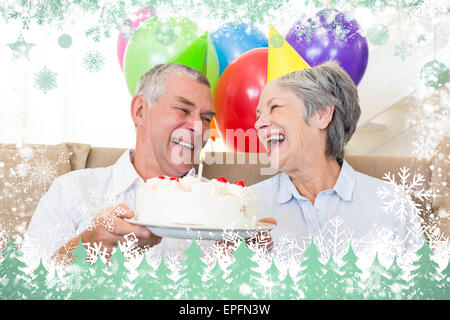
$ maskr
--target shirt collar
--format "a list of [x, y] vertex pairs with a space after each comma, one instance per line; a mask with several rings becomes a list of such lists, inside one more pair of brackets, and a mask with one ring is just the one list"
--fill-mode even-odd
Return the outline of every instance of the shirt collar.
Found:
[[347, 201], [351, 201], [356, 181], [356, 173], [352, 167], [344, 160], [341, 169], [339, 176], [333, 189], [343, 200]]
[[[135, 183], [142, 185], [146, 182], [138, 175], [131, 161], [134, 159], [134, 149], [129, 149], [123, 154], [113, 166], [112, 177], [113, 190], [115, 194], [119, 194], [124, 192], [131, 186]], [[186, 174], [185, 176], [190, 176], [195, 175], [195, 170], [193, 166]]]
[[[339, 197], [346, 201], [351, 201], [356, 181], [356, 173], [352, 167], [344, 160], [342, 165], [341, 170], [333, 190], [337, 193]], [[300, 200], [308, 200], [300, 194], [294, 184], [290, 178], [286, 173], [281, 173], [279, 177], [278, 203], [281, 204], [288, 202], [292, 197], [294, 197]]]
[[298, 192], [298, 191], [290, 178], [286, 173], [281, 173], [279, 176], [279, 182], [278, 199], [277, 199], [279, 204], [285, 203], [289, 201], [294, 195], [298, 195], [298, 197], [302, 197]]
[[134, 167], [132, 161], [134, 158], [134, 150], [130, 149], [125, 152], [118, 160], [113, 167], [112, 176], [112, 180], [113, 190], [115, 194], [119, 194], [124, 192], [132, 185], [137, 181], [142, 184], [144, 183], [143, 179], [139, 176]]

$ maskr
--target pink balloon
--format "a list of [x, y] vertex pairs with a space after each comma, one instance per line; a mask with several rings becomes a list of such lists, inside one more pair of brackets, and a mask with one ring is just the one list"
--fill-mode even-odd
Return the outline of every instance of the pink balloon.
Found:
[[[142, 22], [146, 21], [146, 20], [154, 15], [154, 9], [150, 8], [144, 8], [132, 16], [127, 19], [127, 23], [130, 27], [130, 32], [138, 28]], [[119, 33], [117, 44], [117, 54], [120, 66], [123, 72], [123, 61], [126, 47], [128, 43], [128, 37], [122, 33]]]

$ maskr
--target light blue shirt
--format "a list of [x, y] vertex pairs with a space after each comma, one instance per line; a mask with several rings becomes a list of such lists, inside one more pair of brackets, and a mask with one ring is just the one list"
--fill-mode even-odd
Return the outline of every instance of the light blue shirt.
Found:
[[[301, 195], [287, 174], [282, 173], [249, 187], [260, 197], [260, 218], [267, 217], [274, 217], [277, 221], [277, 226], [270, 232], [276, 244], [294, 240], [300, 249], [307, 249], [312, 239], [322, 252], [341, 255], [346, 252], [350, 239], [355, 252], [374, 254], [374, 251], [391, 250], [391, 254], [397, 254], [401, 250], [408, 248], [418, 249], [423, 241], [423, 235], [418, 218], [414, 210], [407, 209], [409, 217], [403, 218], [396, 213], [401, 203], [395, 200], [398, 193], [395, 188], [384, 181], [355, 171], [347, 162], [343, 161], [339, 176], [334, 187], [330, 190], [321, 191], [317, 196], [313, 205], [310, 200]], [[384, 187], [391, 192], [392, 199], [380, 199], [377, 195], [377, 191]], [[391, 212], [384, 212], [382, 207], [392, 200], [393, 206]]]

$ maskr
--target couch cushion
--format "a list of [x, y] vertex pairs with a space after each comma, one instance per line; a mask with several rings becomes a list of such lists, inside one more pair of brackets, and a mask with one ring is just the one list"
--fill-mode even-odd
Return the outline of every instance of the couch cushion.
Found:
[[55, 145], [56, 146], [34, 145], [24, 146], [19, 148], [14, 145], [0, 145], [0, 228], [4, 228], [9, 235], [20, 236], [24, 233], [35, 208], [41, 197], [48, 189], [55, 178], [71, 170], [69, 158], [69, 152], [65, 144]]
[[117, 148], [112, 148], [92, 147], [89, 153], [86, 163], [86, 168], [90, 168], [105, 167], [113, 165], [127, 149]]
[[86, 164], [89, 153], [92, 147], [88, 144], [71, 143], [67, 143], [66, 142], [67, 148], [70, 154], [70, 158], [71, 170], [77, 170], [86, 168]]
[[396, 181], [400, 180], [399, 179], [397, 174], [399, 173], [401, 168], [405, 167], [409, 169], [409, 173], [413, 176], [415, 174], [422, 174], [427, 182], [427, 186], [431, 174], [429, 168], [430, 163], [427, 161], [418, 160], [417, 158], [409, 157], [394, 157], [378, 156], [356, 155], [347, 155], [345, 158], [348, 163], [357, 171], [376, 178], [383, 179], [385, 174], [392, 174], [396, 175]]

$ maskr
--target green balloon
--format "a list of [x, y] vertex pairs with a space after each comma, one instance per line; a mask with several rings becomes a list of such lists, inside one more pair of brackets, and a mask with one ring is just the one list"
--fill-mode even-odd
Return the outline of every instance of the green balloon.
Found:
[[[155, 16], [144, 22], [135, 32], [126, 49], [124, 60], [124, 72], [128, 89], [131, 95], [135, 94], [138, 81], [140, 77], [157, 64], [161, 64], [175, 62], [182, 63], [197, 69], [207, 75], [208, 56], [217, 55], [214, 48], [214, 54], [208, 55], [208, 38], [206, 33], [202, 35], [201, 31], [195, 23], [186, 18], [178, 16], [173, 16], [163, 20]], [[209, 63], [213, 69], [216, 64], [218, 70], [218, 58], [216, 63], [213, 61]], [[214, 72], [210, 72], [213, 81], [217, 82], [214, 76]]]
[[207, 77], [210, 83], [211, 87], [211, 91], [214, 96], [214, 94], [217, 83], [219, 79], [219, 70], [220, 72], [219, 61], [218, 56], [214, 45], [210, 38], [208, 36], [207, 45], [207, 53], [206, 70], [204, 73]]

